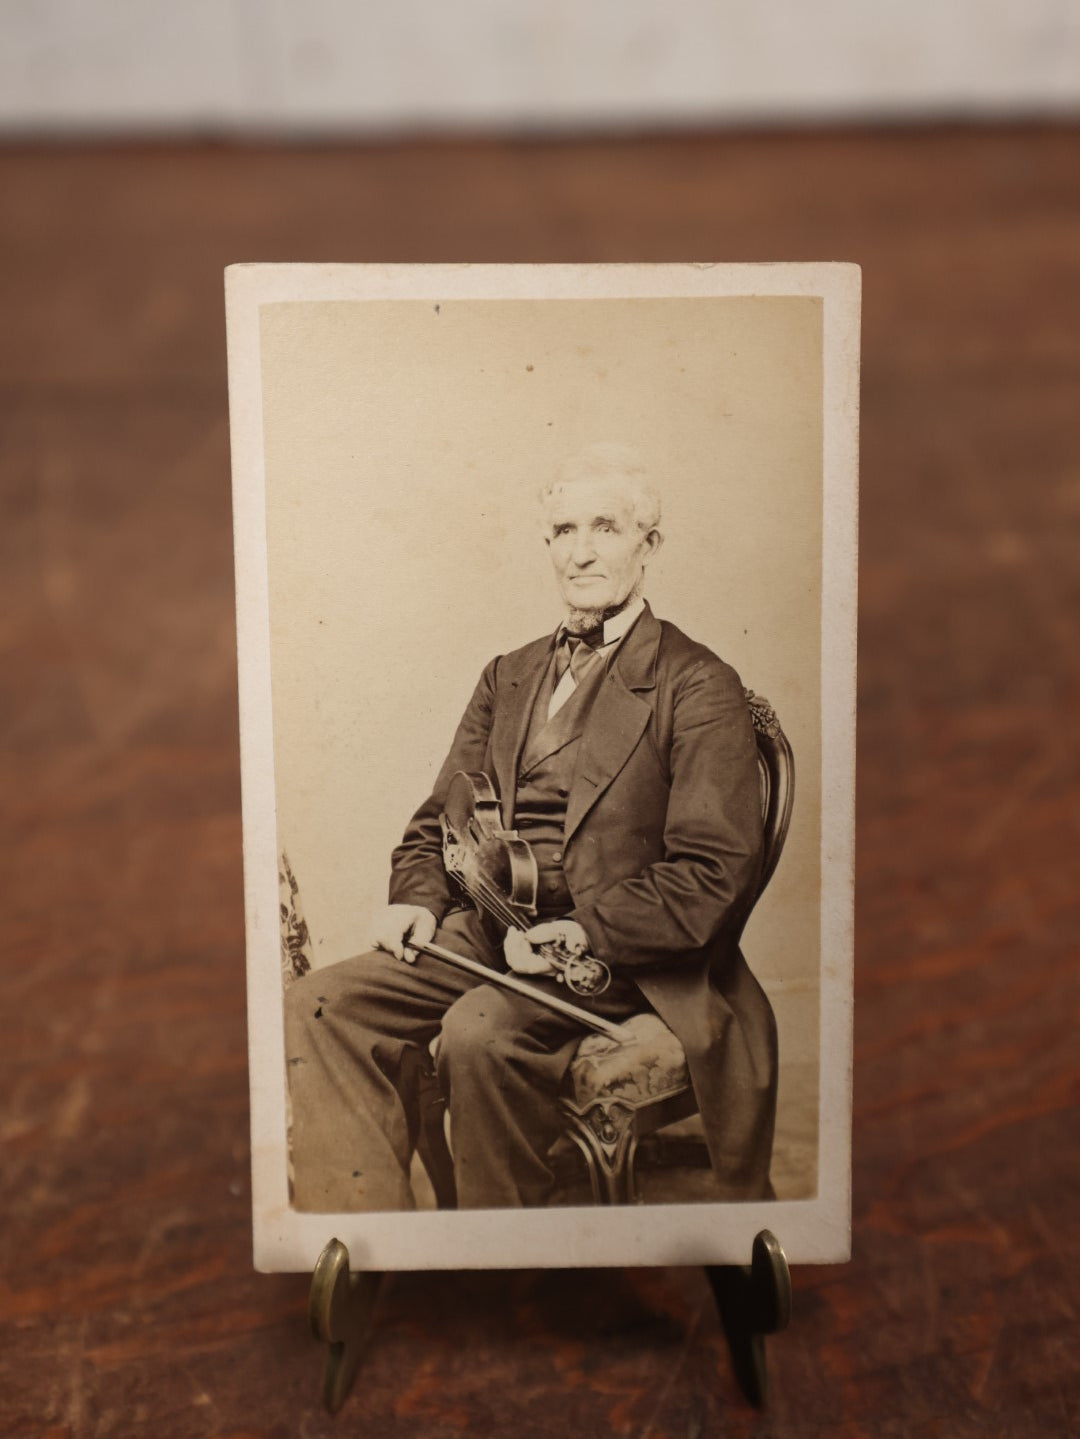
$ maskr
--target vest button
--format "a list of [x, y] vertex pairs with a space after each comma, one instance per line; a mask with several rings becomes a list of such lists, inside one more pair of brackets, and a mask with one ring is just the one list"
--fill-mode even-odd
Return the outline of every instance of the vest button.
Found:
[[554, 850], [551, 856], [552, 862], [557, 863], [561, 863], [563, 856], [563, 852], [560, 850]]

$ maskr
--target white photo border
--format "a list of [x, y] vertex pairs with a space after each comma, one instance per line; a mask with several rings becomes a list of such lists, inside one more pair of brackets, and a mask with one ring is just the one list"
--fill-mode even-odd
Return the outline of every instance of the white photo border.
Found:
[[[567, 1267], [748, 1262], [754, 1236], [764, 1227], [776, 1233], [791, 1263], [842, 1262], [850, 1257], [850, 1190], [856, 649], [860, 270], [844, 263], [674, 264], [520, 265], [243, 264], [226, 270], [227, 329], [237, 605], [255, 1268], [265, 1272], [310, 1270], [330, 1237], [345, 1242], [355, 1269]], [[508, 1210], [316, 1214], [292, 1210], [288, 1194], [286, 1092], [280, 957], [277, 826], [271, 696], [270, 613], [260, 351], [260, 307], [285, 301], [704, 298], [817, 296], [823, 303], [823, 434], [821, 922], [821, 1000], [818, 1183], [816, 1196], [801, 1200]]]

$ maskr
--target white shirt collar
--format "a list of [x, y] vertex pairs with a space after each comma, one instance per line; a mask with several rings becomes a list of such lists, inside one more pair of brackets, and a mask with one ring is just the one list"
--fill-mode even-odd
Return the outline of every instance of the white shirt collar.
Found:
[[639, 596], [624, 609], [604, 622], [604, 637], [602, 649], [622, 639], [645, 608], [645, 601], [643, 597]]

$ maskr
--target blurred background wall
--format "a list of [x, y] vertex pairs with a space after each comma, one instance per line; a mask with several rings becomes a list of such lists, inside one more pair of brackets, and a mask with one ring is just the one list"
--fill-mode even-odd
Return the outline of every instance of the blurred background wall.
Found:
[[1075, 115], [1080, 97], [1080, 6], [1073, 0], [824, 0], [735, 4], [733, 0], [469, 0], [399, 0], [394, 4], [325, 0], [6, 0], [0, 8], [0, 133], [11, 135], [390, 133], [421, 129], [509, 128], [541, 131], [810, 120]]

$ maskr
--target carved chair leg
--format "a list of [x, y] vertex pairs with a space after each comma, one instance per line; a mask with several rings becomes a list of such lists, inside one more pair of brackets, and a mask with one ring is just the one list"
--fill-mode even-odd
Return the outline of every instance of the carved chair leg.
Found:
[[413, 1133], [416, 1149], [429, 1177], [439, 1210], [457, 1208], [456, 1186], [452, 1158], [446, 1136], [445, 1120], [447, 1105], [436, 1076], [433, 1059], [427, 1051], [419, 1049], [407, 1057], [403, 1072], [402, 1089], [409, 1098], [410, 1118], [414, 1126]]
[[581, 1114], [566, 1112], [567, 1132], [584, 1156], [588, 1169], [594, 1202], [607, 1205], [629, 1204], [635, 1200], [634, 1159], [637, 1145], [633, 1110], [618, 1101], [597, 1101]]

